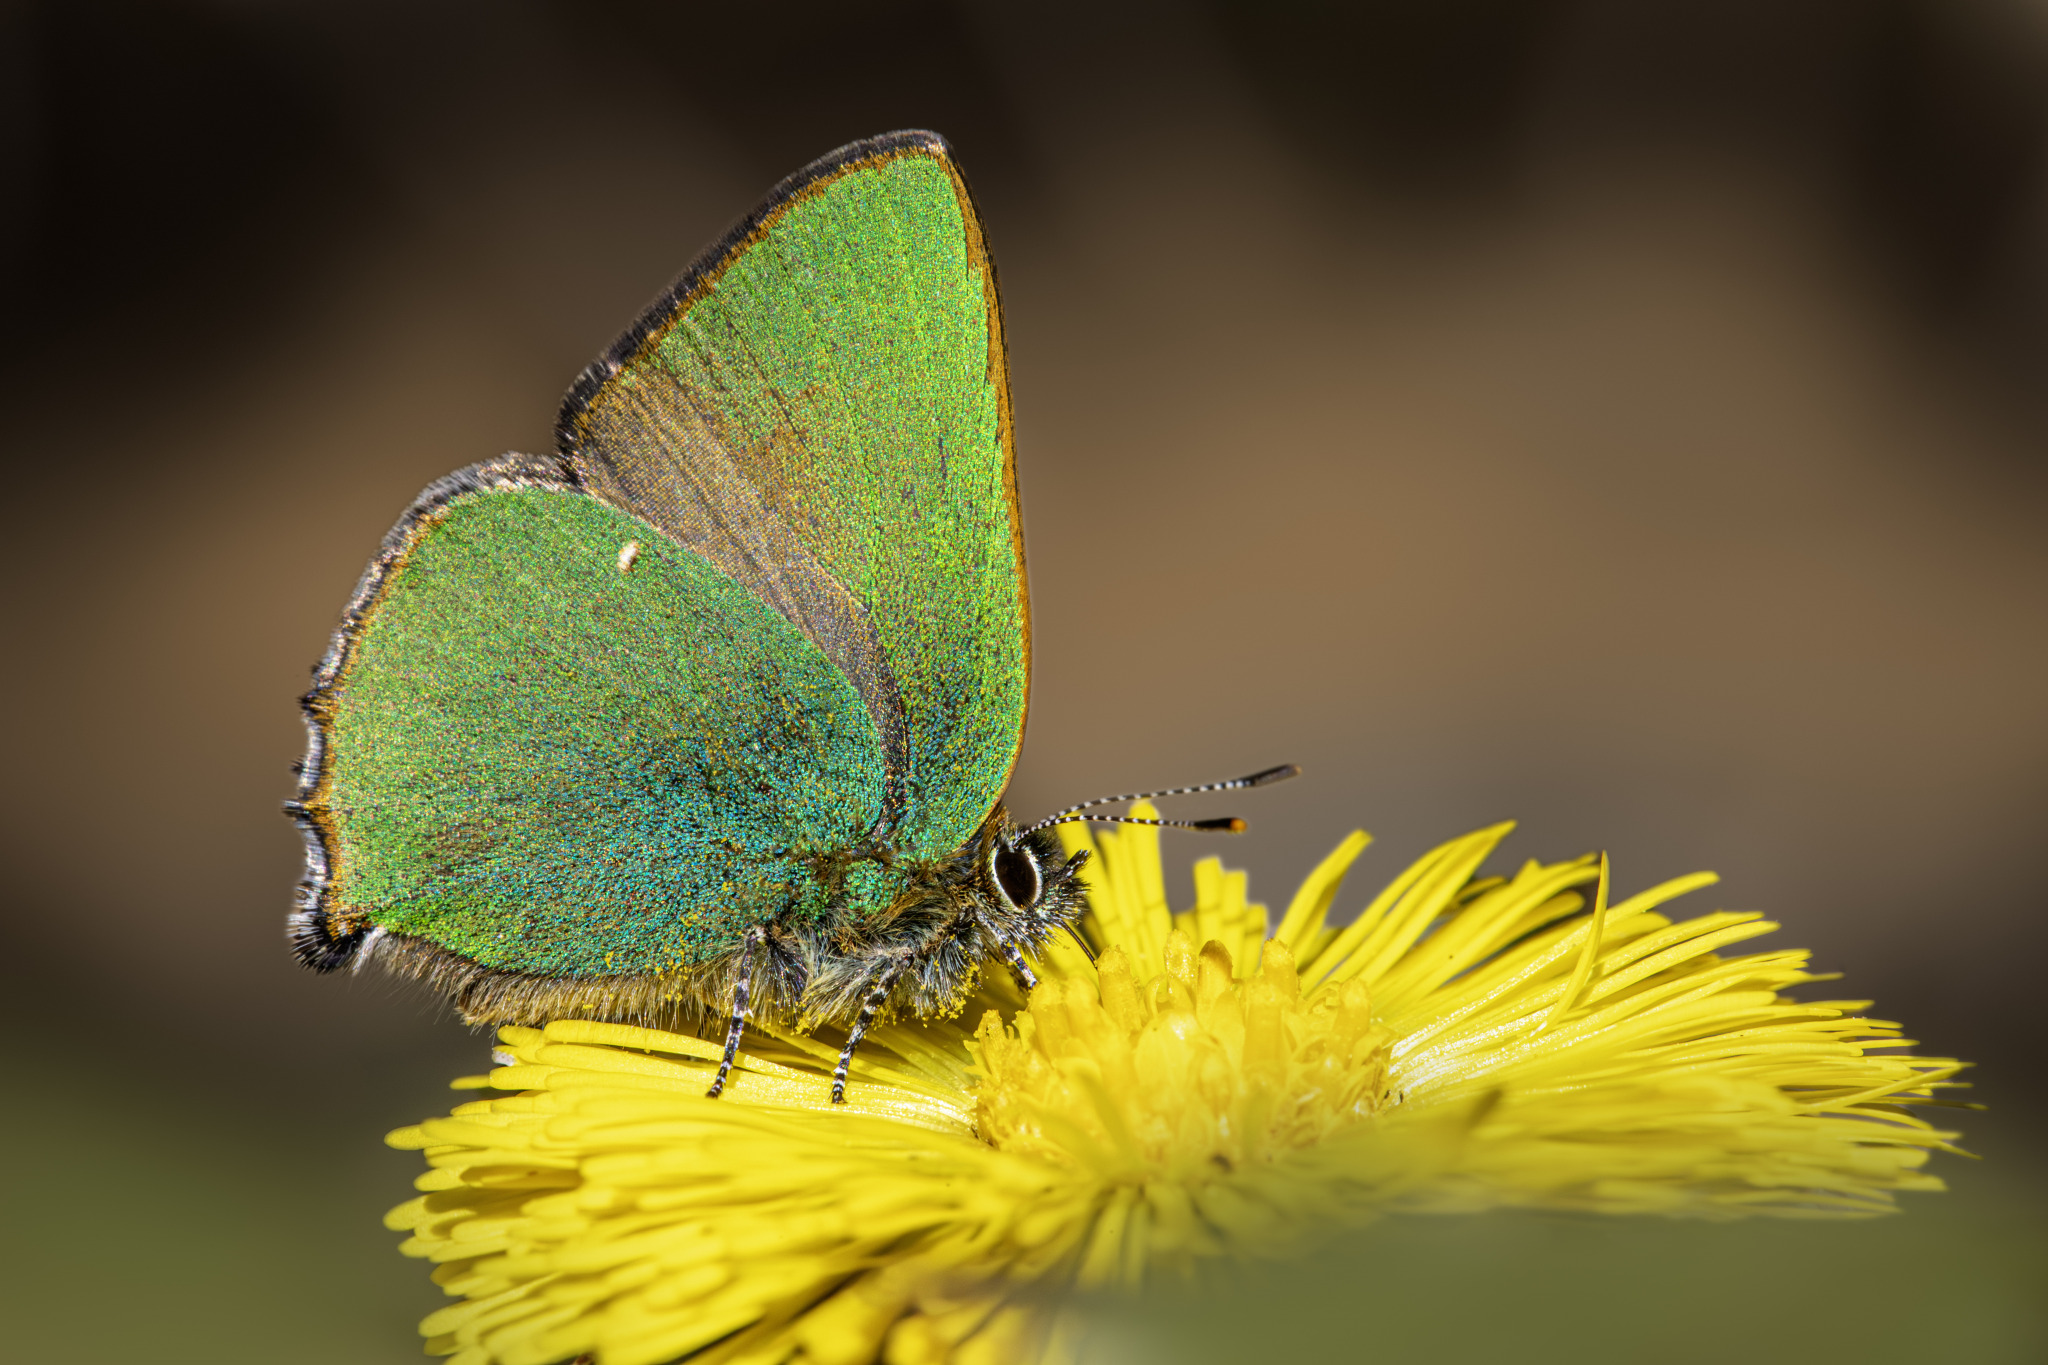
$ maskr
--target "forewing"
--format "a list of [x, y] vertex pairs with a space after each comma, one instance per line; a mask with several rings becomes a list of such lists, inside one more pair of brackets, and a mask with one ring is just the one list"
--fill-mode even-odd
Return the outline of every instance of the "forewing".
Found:
[[651, 522], [749, 588], [802, 631], [862, 695], [890, 772], [879, 837], [914, 857], [950, 854], [977, 829], [1005, 786], [1022, 736], [1028, 685], [1028, 611], [1012, 460], [1006, 369], [994, 272], [971, 199], [942, 139], [910, 132], [852, 145], [790, 178], [643, 317], [570, 393], [559, 430], [562, 451], [592, 493]]
[[793, 911], [798, 919], [822, 916], [828, 887], [816, 872], [819, 857], [858, 842], [878, 817], [886, 780], [879, 742], [854, 687], [789, 621], [727, 575], [642, 522], [569, 486], [460, 475], [402, 523], [367, 584], [308, 704], [319, 734], [301, 814], [317, 843], [309, 929], [343, 942], [375, 926], [424, 939], [491, 969], [556, 976], [664, 973], [733, 948], [745, 928]]

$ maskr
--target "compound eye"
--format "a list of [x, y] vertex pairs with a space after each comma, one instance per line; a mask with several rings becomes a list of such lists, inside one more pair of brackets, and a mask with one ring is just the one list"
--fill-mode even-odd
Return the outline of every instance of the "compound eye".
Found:
[[991, 859], [991, 870], [998, 889], [1015, 908], [1028, 909], [1034, 905], [1042, 890], [1042, 880], [1036, 860], [1027, 848], [999, 844]]

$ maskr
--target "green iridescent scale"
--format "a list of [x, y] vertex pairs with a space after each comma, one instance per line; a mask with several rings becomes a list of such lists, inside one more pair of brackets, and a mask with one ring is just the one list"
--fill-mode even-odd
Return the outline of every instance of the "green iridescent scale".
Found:
[[[489, 968], [556, 974], [667, 971], [735, 942], [746, 927], [783, 913], [816, 920], [830, 891], [811, 876], [802, 855], [857, 845], [877, 821], [885, 776], [877, 739], [853, 687], [795, 627], [725, 575], [629, 516], [575, 493], [520, 489], [456, 498], [388, 584], [338, 685], [332, 809], [343, 812], [350, 843], [333, 888], [339, 902], [370, 907], [374, 924], [434, 942]], [[623, 546], [638, 542], [629, 570], [617, 568]]]

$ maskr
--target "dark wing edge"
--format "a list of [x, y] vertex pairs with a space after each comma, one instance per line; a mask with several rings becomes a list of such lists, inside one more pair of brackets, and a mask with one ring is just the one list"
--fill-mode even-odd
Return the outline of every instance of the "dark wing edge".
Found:
[[421, 492], [385, 536], [379, 550], [362, 575], [300, 704], [307, 731], [307, 750], [298, 766], [299, 790], [284, 806], [304, 840], [305, 869], [286, 931], [297, 960], [316, 971], [331, 971], [355, 962], [373, 932], [368, 925], [337, 925], [330, 902], [337, 836], [325, 804], [331, 783], [328, 753], [334, 689], [354, 653], [362, 628], [393, 574], [402, 566], [423, 532], [452, 500], [470, 493], [502, 489], [537, 488], [583, 493], [571, 468], [561, 459], [512, 453], [460, 469], [433, 482]]

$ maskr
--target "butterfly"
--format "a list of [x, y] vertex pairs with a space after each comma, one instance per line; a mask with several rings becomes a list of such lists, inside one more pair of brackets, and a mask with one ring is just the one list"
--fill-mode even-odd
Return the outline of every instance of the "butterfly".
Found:
[[[728, 1015], [718, 1095], [751, 1012], [764, 1008], [848, 1030], [832, 1090], [841, 1101], [854, 1048], [880, 1015], [955, 1013], [992, 960], [1032, 985], [1030, 958], [1082, 913], [1081, 855], [1065, 856], [1050, 827], [1103, 803], [1090, 802], [1021, 828], [1001, 804], [1025, 727], [1031, 634], [996, 273], [972, 198], [944, 139], [912, 130], [852, 143], [788, 177], [681, 276], [571, 387], [548, 456], [505, 455], [433, 482], [405, 512], [364, 574], [303, 702], [310, 740], [290, 813], [305, 835], [306, 870], [288, 932], [299, 959], [323, 971], [373, 960], [446, 991], [469, 1023], [661, 1019], [678, 1007]], [[1292, 768], [1149, 795], [1264, 785]], [[1159, 821], [1197, 828], [1242, 828], [1238, 821]]]

